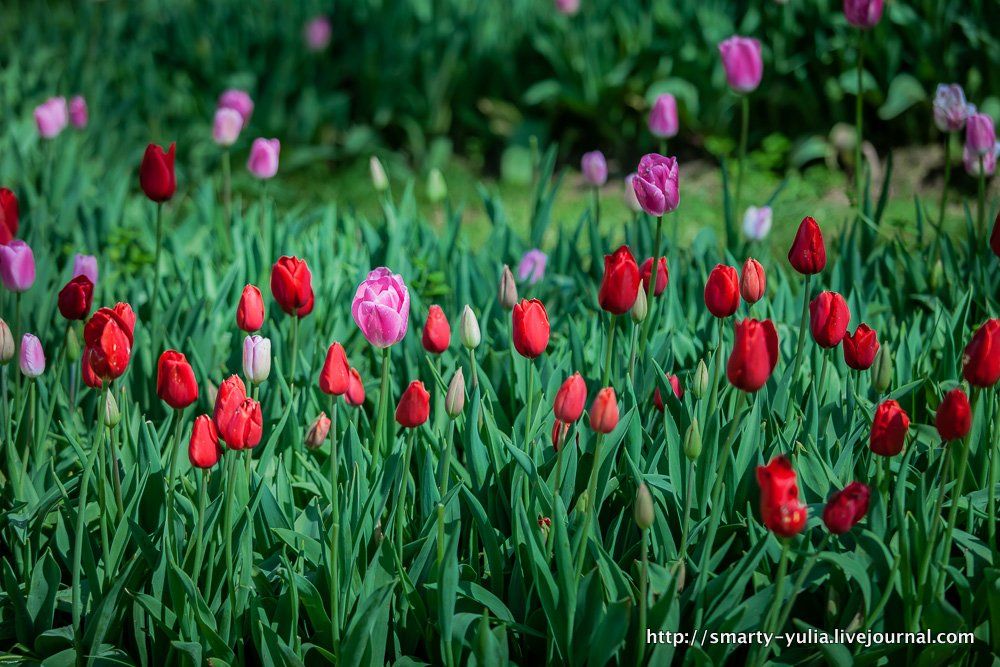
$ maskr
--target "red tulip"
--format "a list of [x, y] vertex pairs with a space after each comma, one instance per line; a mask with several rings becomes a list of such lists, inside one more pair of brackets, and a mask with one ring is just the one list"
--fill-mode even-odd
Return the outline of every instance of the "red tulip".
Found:
[[348, 392], [350, 377], [350, 368], [343, 348], [338, 341], [329, 347], [319, 378], [319, 385], [322, 392], [329, 395], [340, 396]]
[[771, 320], [760, 321], [749, 318], [735, 324], [735, 340], [726, 368], [728, 380], [736, 387], [744, 391], [751, 392], [757, 391], [765, 384], [776, 366], [779, 356], [779, 343], [777, 333]]
[[314, 304], [314, 296], [311, 283], [311, 273], [305, 261], [292, 256], [283, 256], [273, 265], [270, 284], [273, 297], [285, 313], [295, 315], [300, 318], [304, 317], [312, 311]]
[[162, 203], [172, 198], [176, 190], [176, 183], [174, 166], [175, 152], [175, 143], [171, 143], [166, 153], [159, 145], [149, 144], [146, 149], [140, 167], [140, 185], [147, 197], [154, 202]]
[[260, 404], [252, 398], [245, 398], [236, 406], [224, 427], [220, 428], [220, 432], [228, 447], [235, 450], [252, 449], [258, 445], [262, 436], [262, 413]]
[[777, 535], [783, 537], [792, 537], [804, 528], [807, 518], [807, 508], [800, 503], [796, 474], [786, 456], [777, 456], [766, 466], [757, 466], [757, 478], [760, 489], [760, 508], [762, 523]]
[[194, 402], [198, 396], [198, 386], [191, 366], [183, 354], [174, 350], [167, 350], [160, 356], [157, 367], [157, 395], [170, 406], [176, 409], [182, 409]]
[[248, 333], [257, 332], [263, 325], [265, 314], [263, 299], [259, 288], [254, 285], [249, 284], [244, 287], [236, 314], [236, 321], [238, 328]]
[[[990, 238], [990, 246], [994, 254], [998, 257], [1000, 257], [1000, 214], [998, 212]], [[16, 199], [15, 201], [15, 212], [16, 210]], [[2, 231], [0, 231], [0, 235], [2, 235]]]
[[763, 296], [766, 289], [766, 275], [762, 265], [756, 259], [748, 258], [743, 265], [740, 278], [740, 293], [744, 299], [750, 304], [757, 303]]
[[360, 377], [359, 372], [354, 368], [350, 368], [349, 377], [348, 389], [345, 395], [345, 400], [347, 404], [355, 407], [363, 405], [366, 395], [364, 385]]
[[94, 285], [88, 277], [81, 275], [75, 277], [66, 284], [58, 294], [58, 308], [62, 316], [68, 320], [82, 320], [86, 318], [90, 311], [92, 305]]
[[863, 518], [868, 511], [870, 495], [870, 488], [859, 482], [852, 482], [848, 486], [832, 495], [827, 502], [823, 514], [823, 520], [830, 532], [839, 535], [847, 532]]
[[845, 300], [838, 292], [824, 291], [810, 302], [810, 327], [813, 338], [821, 347], [832, 348], [838, 345], [845, 336], [850, 319], [850, 312]]
[[962, 389], [956, 388], [946, 393], [936, 413], [935, 422], [936, 427], [943, 441], [950, 441], [962, 439], [967, 435], [971, 427], [971, 407], [968, 397]]
[[997, 383], [1000, 378], [1000, 319], [993, 318], [987, 321], [977, 329], [973, 337], [964, 349], [962, 360], [963, 370], [963, 377], [972, 385], [980, 387], [989, 387]]
[[[665, 374], [673, 393], [677, 400], [682, 400], [684, 392], [679, 379], [676, 375], [670, 374]], [[664, 405], [658, 385], [654, 390], [653, 400], [654, 406], [658, 411], [662, 412], [664, 409]]]
[[582, 415], [587, 395], [587, 386], [581, 375], [577, 372], [564, 381], [556, 395], [553, 407], [553, 411], [556, 419], [568, 424], [576, 421]]
[[422, 344], [426, 351], [433, 354], [441, 354], [447, 349], [450, 343], [451, 330], [448, 320], [439, 305], [430, 305], [422, 336]]
[[788, 256], [789, 261], [795, 270], [802, 274], [807, 275], [819, 273], [826, 267], [826, 253], [825, 246], [820, 228], [815, 219], [811, 217], [805, 217], [799, 227]]
[[901, 452], [909, 426], [909, 417], [896, 400], [889, 400], [885, 401], [878, 406], [875, 413], [870, 436], [870, 448], [874, 454], [885, 456], [894, 456]]
[[619, 410], [614, 389], [606, 386], [599, 391], [590, 408], [590, 424], [592, 429], [600, 433], [607, 434], [614, 430], [619, 420]]
[[7, 188], [0, 188], [0, 245], [6, 245], [16, 236], [19, 225], [19, 207], [17, 197], [12, 191]]
[[221, 457], [222, 451], [219, 441], [219, 433], [210, 415], [202, 414], [195, 419], [188, 450], [190, 463], [194, 467], [205, 469], [215, 466]]
[[405, 428], [415, 428], [426, 422], [429, 416], [429, 395], [421, 381], [412, 381], [402, 395], [395, 410], [395, 418], [398, 423]]
[[103, 383], [101, 378], [95, 372], [92, 363], [92, 357], [96, 352], [91, 348], [88, 347], [84, 349], [81, 360], [81, 375], [82, 379], [87, 386], [94, 389], [98, 389], [102, 387]]
[[127, 303], [119, 303], [113, 308], [101, 308], [93, 315], [84, 327], [84, 342], [88, 352], [83, 356], [88, 362], [94, 375], [103, 379], [114, 379], [124, 374], [130, 360], [133, 338], [135, 315]]
[[514, 308], [512, 312], [513, 332], [513, 343], [516, 350], [523, 356], [527, 358], [536, 358], [544, 352], [548, 345], [550, 333], [550, 326], [544, 305], [538, 299], [522, 300]]
[[226, 427], [239, 406], [247, 397], [245, 385], [240, 377], [234, 374], [229, 377], [219, 386], [214, 407], [213, 418], [220, 433], [225, 440]]
[[553, 448], [558, 452], [564, 443], [570, 428], [570, 424], [556, 419], [553, 426], [551, 437]]
[[704, 301], [709, 311], [717, 318], [725, 318], [735, 313], [740, 303], [740, 291], [739, 280], [736, 270], [729, 266], [717, 264], [710, 273], [704, 289]]
[[[666, 257], [660, 257], [657, 263], [658, 267], [656, 281], [654, 288], [654, 296], [658, 296], [662, 294], [668, 284], [669, 275], [666, 261]], [[640, 267], [640, 273], [644, 292], [648, 290], [649, 282], [652, 270], [653, 259], [648, 257]]]
[[858, 326], [853, 335], [846, 335], [843, 339], [843, 349], [845, 361], [848, 366], [856, 370], [866, 370], [872, 366], [880, 346], [877, 337], [877, 333], [866, 324], [862, 323]]
[[616, 315], [624, 314], [631, 309], [636, 299], [640, 281], [638, 266], [628, 246], [623, 245], [610, 255], [604, 255], [605, 266], [603, 280], [598, 294], [599, 304], [602, 309]]

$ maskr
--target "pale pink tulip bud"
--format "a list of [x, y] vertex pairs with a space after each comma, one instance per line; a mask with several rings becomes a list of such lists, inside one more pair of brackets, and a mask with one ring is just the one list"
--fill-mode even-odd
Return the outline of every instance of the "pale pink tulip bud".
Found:
[[51, 139], [59, 135], [67, 125], [69, 120], [69, 112], [65, 97], [52, 97], [34, 109], [34, 115], [39, 134], [42, 138]]
[[327, 48], [331, 40], [332, 34], [332, 27], [328, 18], [322, 15], [313, 18], [305, 24], [303, 33], [306, 45], [309, 50], [315, 52], [320, 52]]
[[42, 346], [38, 338], [31, 334], [25, 334], [22, 339], [19, 360], [20, 371], [28, 378], [36, 378], [44, 372], [46, 364], [46, 360]]
[[661, 94], [656, 99], [649, 115], [648, 126], [651, 133], [655, 136], [661, 138], [671, 138], [677, 135], [679, 128], [677, 105], [675, 97], [670, 94]]
[[280, 143], [278, 139], [257, 138], [253, 142], [247, 165], [249, 171], [259, 179], [269, 179], [276, 175], [279, 164]]
[[213, 123], [213, 139], [216, 144], [225, 147], [231, 146], [238, 138], [243, 126], [243, 118], [236, 110], [228, 108], [219, 108], [216, 112]]

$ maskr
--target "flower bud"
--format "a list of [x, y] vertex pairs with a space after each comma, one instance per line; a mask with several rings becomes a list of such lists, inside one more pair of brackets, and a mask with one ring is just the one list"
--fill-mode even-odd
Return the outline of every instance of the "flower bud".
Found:
[[591, 406], [590, 413], [590, 422], [591, 428], [599, 433], [607, 434], [613, 431], [619, 423], [619, 409], [614, 389], [610, 387], [605, 387], [599, 391]]
[[306, 446], [312, 449], [320, 447], [326, 439], [329, 433], [331, 426], [331, 421], [327, 416], [325, 412], [321, 412], [312, 423], [306, 434], [305, 441]]
[[6, 322], [0, 318], [0, 364], [7, 364], [12, 360], [15, 354], [15, 346], [12, 333]]
[[875, 361], [873, 375], [873, 384], [877, 391], [881, 393], [886, 391], [891, 383], [893, 375], [893, 360], [891, 351], [886, 344], [882, 344]]
[[445, 402], [445, 408], [447, 413], [450, 417], [455, 418], [463, 412], [465, 401], [465, 382], [462, 368], [458, 368], [451, 381], [448, 387]]
[[699, 361], [694, 373], [691, 384], [691, 389], [693, 393], [697, 398], [701, 398], [709, 392], [710, 377], [707, 366], [703, 358]]
[[508, 265], [504, 264], [500, 280], [498, 295], [499, 302], [502, 308], [508, 311], [512, 310], [518, 301], [518, 293], [514, 277]]
[[22, 374], [26, 377], [33, 379], [38, 377], [44, 373], [46, 366], [46, 360], [41, 343], [37, 337], [32, 334], [25, 334], [22, 338], [20, 349], [19, 363]]
[[383, 192], [387, 190], [389, 186], [388, 178], [384, 168], [381, 162], [376, 156], [372, 156], [369, 163], [371, 179], [374, 189], [378, 192]]
[[543, 537], [547, 538], [551, 529], [552, 523], [550, 518], [545, 516], [538, 516], [537, 523], [543, 535]]
[[652, 497], [646, 485], [643, 482], [638, 489], [634, 507], [634, 518], [637, 525], [641, 530], [648, 530], [652, 525], [655, 519], [654, 505]]
[[702, 447], [702, 439], [698, 420], [695, 417], [685, 434], [683, 445], [685, 456], [691, 461], [695, 461], [700, 455]]
[[69, 327], [67, 330], [65, 343], [66, 347], [66, 353], [68, 360], [74, 362], [79, 360], [82, 354], [82, 351], [79, 340], [79, 335], [74, 327]]
[[466, 305], [463, 310], [460, 319], [460, 338], [463, 345], [468, 349], [472, 350], [479, 346], [481, 339], [481, 334], [478, 321], [470, 306]]
[[643, 286], [640, 284], [638, 288], [636, 299], [630, 311], [631, 319], [636, 323], [641, 323], [646, 317], [648, 312], [648, 308], [646, 296]]
[[447, 186], [442, 172], [439, 169], [435, 168], [429, 172], [426, 192], [428, 200], [432, 203], [439, 203], [447, 197]]
[[118, 425], [121, 419], [121, 416], [118, 404], [113, 393], [109, 391], [106, 394], [106, 400], [103, 423], [107, 428], [112, 428]]
[[269, 377], [271, 366], [271, 342], [269, 338], [253, 335], [245, 337], [243, 349], [243, 368], [245, 377], [253, 384], [261, 384]]

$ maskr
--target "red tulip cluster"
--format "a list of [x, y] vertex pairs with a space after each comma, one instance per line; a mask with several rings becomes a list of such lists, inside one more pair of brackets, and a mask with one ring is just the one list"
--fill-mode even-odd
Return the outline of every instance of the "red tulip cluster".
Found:
[[85, 347], [82, 358], [82, 377], [87, 385], [94, 388], [101, 387], [103, 382], [113, 380], [121, 376], [127, 368], [131, 357], [136, 317], [130, 305], [126, 303], [118, 303], [112, 308], [105, 307], [98, 310], [85, 325], [84, 330]]

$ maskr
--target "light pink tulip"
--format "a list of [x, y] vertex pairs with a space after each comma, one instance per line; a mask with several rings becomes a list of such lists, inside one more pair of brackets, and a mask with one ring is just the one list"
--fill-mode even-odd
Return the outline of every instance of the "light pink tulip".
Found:
[[252, 145], [247, 165], [249, 171], [259, 179], [269, 179], [276, 175], [279, 163], [280, 143], [278, 139], [256, 138]]
[[238, 138], [243, 126], [244, 121], [239, 112], [234, 109], [225, 107], [219, 107], [216, 112], [213, 123], [213, 139], [216, 144], [224, 147], [228, 147], [235, 143]]
[[984, 156], [993, 151], [997, 139], [993, 120], [989, 115], [982, 113], [974, 113], [968, 117], [966, 124], [966, 136], [965, 145], [971, 154]]
[[243, 120], [242, 127], [246, 127], [249, 123], [254, 109], [254, 103], [249, 94], [245, 91], [237, 89], [228, 89], [221, 94], [217, 103], [217, 108], [225, 108], [232, 109], [239, 113]]
[[655, 136], [661, 138], [671, 138], [677, 135], [679, 128], [677, 105], [675, 97], [670, 94], [661, 94], [656, 99], [649, 115], [648, 126], [651, 133]]
[[393, 273], [387, 267], [380, 267], [371, 271], [357, 289], [351, 309], [353, 319], [368, 342], [379, 348], [386, 348], [400, 341], [406, 334], [408, 323], [410, 300], [407, 288], [401, 276]]
[[555, 7], [557, 11], [565, 15], [575, 15], [580, 9], [581, 0], [555, 0]]
[[605, 157], [601, 151], [592, 151], [584, 154], [581, 161], [581, 168], [585, 181], [590, 185], [596, 187], [602, 187], [607, 181], [608, 170]]
[[22, 336], [19, 359], [19, 364], [21, 372], [28, 378], [37, 378], [45, 371], [46, 361], [42, 346], [38, 338], [29, 333]]
[[728, 84], [732, 90], [742, 95], [753, 91], [760, 85], [763, 69], [760, 42], [756, 39], [739, 36], [733, 36], [719, 44], [719, 48]]
[[39, 133], [42, 138], [51, 139], [59, 135], [67, 126], [69, 119], [69, 112], [65, 97], [52, 97], [34, 109], [34, 116]]
[[943, 132], [956, 132], [964, 128], [968, 117], [976, 112], [976, 106], [967, 103], [964, 91], [959, 84], [938, 84], [933, 102], [933, 115], [936, 127]]
[[517, 268], [518, 275], [518, 279], [523, 282], [534, 284], [540, 281], [544, 276], [547, 263], [547, 254], [536, 248], [525, 253], [522, 257]]
[[97, 258], [91, 255], [77, 254], [74, 257], [73, 272], [71, 279], [82, 275], [87, 277], [96, 288], [98, 280], [98, 265]]
[[330, 21], [326, 16], [321, 15], [313, 18], [306, 23], [303, 33], [306, 45], [309, 50], [315, 52], [320, 52], [327, 48], [331, 40], [332, 34], [332, 27]]
[[19, 239], [15, 239], [5, 245], [0, 245], [0, 280], [5, 288], [13, 292], [22, 293], [31, 288], [35, 281], [35, 262], [32, 250], [25, 242]]

